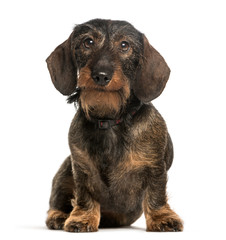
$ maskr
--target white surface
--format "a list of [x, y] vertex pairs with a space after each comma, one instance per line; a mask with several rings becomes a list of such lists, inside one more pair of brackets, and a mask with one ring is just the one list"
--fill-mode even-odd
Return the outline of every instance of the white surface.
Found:
[[[180, 1], [147, 1], [143, 0], [135, 1], [96, 1], [22, 1], [1, 1], [0, 6], [0, 82], [0, 122], [0, 165], [0, 239], [12, 239], [19, 237], [26, 239], [100, 239], [124, 237], [131, 239], [172, 239], [189, 239], [197, 237], [217, 237], [217, 239], [225, 239], [225, 204], [226, 200], [225, 187], [226, 179], [225, 168], [226, 156], [225, 152], [226, 118], [225, 110], [226, 94], [226, 63], [225, 6], [224, 1]], [[67, 105], [64, 97], [59, 94], [52, 85], [45, 61], [52, 50], [69, 36], [74, 25], [96, 17], [114, 19], [124, 19], [132, 23], [136, 28], [145, 33], [152, 45], [163, 55], [171, 69], [170, 79], [163, 94], [153, 102], [165, 119], [174, 144], [175, 156], [173, 165], [169, 172], [168, 191], [172, 208], [181, 216], [185, 223], [184, 233], [146, 233], [144, 218], [134, 224], [135, 228], [129, 228], [112, 230], [106, 229], [93, 234], [73, 234], [60, 231], [50, 231], [45, 228], [45, 221], [52, 178], [69, 151], [67, 143], [67, 134], [74, 111], [73, 105]]]

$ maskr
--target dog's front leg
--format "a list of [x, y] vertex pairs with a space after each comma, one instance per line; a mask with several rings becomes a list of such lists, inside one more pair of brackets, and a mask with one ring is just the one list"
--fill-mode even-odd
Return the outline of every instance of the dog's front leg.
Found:
[[92, 183], [92, 178], [89, 173], [91, 169], [89, 169], [91, 162], [89, 165], [85, 155], [79, 156], [79, 154], [76, 155], [77, 161], [82, 165], [80, 165], [73, 160], [76, 154], [73, 154], [72, 161], [73, 179], [74, 177], [75, 186], [74, 193], [75, 199], [72, 200], [73, 209], [70, 214], [64, 225], [64, 230], [71, 232], [93, 232], [98, 231], [98, 228], [100, 220], [100, 204], [92, 198], [89, 190], [93, 188]]
[[149, 180], [144, 202], [143, 204], [147, 227], [147, 231], [183, 231], [183, 225], [182, 221], [179, 217], [170, 207], [167, 202], [166, 189], [167, 175], [165, 170], [160, 170], [156, 168], [152, 171], [151, 176]]
[[64, 226], [64, 230], [66, 231], [73, 232], [93, 232], [98, 231], [98, 228], [100, 220], [100, 204], [95, 201], [89, 200], [85, 208], [83, 205], [82, 207], [76, 204], [73, 209], [69, 217], [66, 221]]

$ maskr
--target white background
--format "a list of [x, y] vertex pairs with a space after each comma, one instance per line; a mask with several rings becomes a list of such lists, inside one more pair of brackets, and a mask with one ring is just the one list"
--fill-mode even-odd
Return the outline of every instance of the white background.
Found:
[[[225, 124], [226, 118], [225, 110], [226, 94], [226, 46], [226, 7], [222, 1], [215, 0], [211, 1], [185, 1], [181, 0], [175, 1], [114, 0], [54, 1], [9, 1], [0, 2], [0, 122], [0, 239], [11, 239], [18, 237], [25, 239], [105, 239], [111, 237], [133, 239], [183, 239], [211, 237], [225, 239], [226, 196], [225, 192], [226, 174], [225, 138], [226, 130]], [[171, 206], [185, 221], [184, 233], [145, 233], [145, 220], [142, 218], [130, 228], [111, 230], [107, 229], [91, 234], [72, 234], [61, 231], [46, 230], [45, 221], [52, 178], [60, 165], [69, 152], [67, 137], [69, 126], [75, 111], [73, 105], [67, 105], [65, 99], [52, 85], [45, 61], [47, 57], [55, 47], [68, 38], [75, 24], [81, 23], [94, 18], [103, 18], [128, 21], [147, 36], [151, 44], [163, 55], [171, 69], [171, 75], [164, 93], [153, 102], [165, 119], [174, 143], [175, 157], [173, 165], [169, 172], [168, 190]]]

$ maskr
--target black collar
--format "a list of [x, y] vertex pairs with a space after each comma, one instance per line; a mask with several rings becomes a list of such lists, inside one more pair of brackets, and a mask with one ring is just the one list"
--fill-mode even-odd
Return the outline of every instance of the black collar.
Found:
[[132, 120], [132, 119], [140, 109], [141, 108], [143, 104], [141, 103], [137, 106], [130, 107], [125, 115], [118, 119], [101, 119], [91, 118], [90, 121], [94, 123], [95, 123], [97, 129], [98, 128], [104, 130], [106, 130], [112, 128], [114, 126], [121, 124], [124, 120], [126, 118], [130, 120]]
[[115, 120], [109, 119], [98, 119], [94, 120], [96, 121], [96, 126], [97, 128], [106, 130], [111, 128], [116, 125], [119, 125], [122, 121], [123, 123], [123, 118]]

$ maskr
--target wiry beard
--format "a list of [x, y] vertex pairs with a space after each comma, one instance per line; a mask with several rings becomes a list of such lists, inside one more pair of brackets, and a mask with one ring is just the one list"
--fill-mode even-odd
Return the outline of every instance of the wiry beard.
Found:
[[79, 100], [82, 108], [88, 120], [89, 118], [90, 120], [90, 115], [99, 118], [106, 118], [104, 117], [114, 118], [119, 115], [125, 106], [127, 102], [127, 100], [129, 96], [125, 94], [125, 90], [123, 89], [118, 90], [120, 91], [101, 91], [94, 89], [87, 89], [85, 90], [81, 90], [80, 96]]

